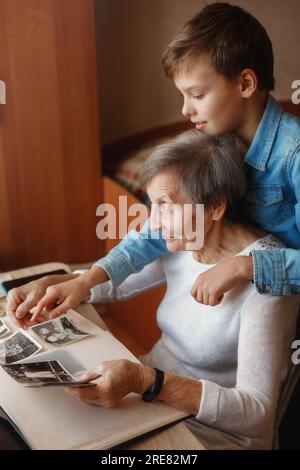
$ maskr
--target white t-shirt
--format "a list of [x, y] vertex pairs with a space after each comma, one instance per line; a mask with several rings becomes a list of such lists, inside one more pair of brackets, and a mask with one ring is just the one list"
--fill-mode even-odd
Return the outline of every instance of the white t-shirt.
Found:
[[[148, 265], [139, 273], [130, 276], [115, 290], [110, 281], [94, 287], [91, 291], [91, 302], [106, 302], [125, 299], [154, 288], [167, 281], [167, 291], [157, 311], [157, 321], [163, 335], [150, 353], [140, 359], [145, 363], [179, 375], [191, 377], [202, 382], [202, 393], [198, 415], [189, 421], [191, 429], [208, 448], [270, 448], [272, 443], [273, 421], [280, 388], [291, 362], [291, 344], [295, 334], [299, 300], [300, 296], [284, 297], [258, 293], [252, 283], [244, 282], [225, 294], [220, 305], [212, 307], [197, 303], [191, 295], [191, 289], [198, 275], [214, 266], [199, 263], [193, 257], [192, 252], [178, 252], [161, 258]], [[282, 243], [272, 235], [268, 235], [244, 249], [239, 255], [248, 255], [253, 250], [283, 247]]]

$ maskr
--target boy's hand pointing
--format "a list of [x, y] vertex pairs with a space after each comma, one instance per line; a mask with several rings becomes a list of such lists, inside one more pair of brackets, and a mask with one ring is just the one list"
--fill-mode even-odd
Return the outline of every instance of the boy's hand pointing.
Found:
[[46, 292], [42, 299], [38, 303], [31, 319], [31, 323], [36, 323], [36, 322], [45, 309], [49, 314], [50, 319], [56, 318], [66, 313], [70, 309], [75, 307], [82, 301], [89, 297], [90, 293], [89, 289], [79, 276], [75, 279], [52, 286], [47, 288]]
[[90, 289], [96, 285], [110, 280], [107, 274], [100, 266], [93, 266], [92, 268], [83, 274], [78, 275], [73, 274], [73, 279], [47, 288], [45, 296], [38, 302], [38, 303], [31, 319], [31, 323], [36, 323], [44, 310], [46, 310], [49, 314], [50, 319], [53, 319], [66, 313], [70, 309], [74, 308], [81, 302], [87, 299], [90, 295]]

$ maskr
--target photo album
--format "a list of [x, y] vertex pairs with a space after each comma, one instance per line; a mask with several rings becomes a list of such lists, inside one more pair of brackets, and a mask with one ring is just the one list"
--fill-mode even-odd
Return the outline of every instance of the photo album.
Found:
[[84, 450], [101, 449], [108, 449], [183, 418], [187, 415], [158, 400], [150, 403], [143, 402], [140, 395], [132, 393], [123, 398], [115, 408], [106, 408], [83, 403], [66, 393], [67, 387], [92, 387], [96, 385], [97, 380], [87, 383], [76, 380], [85, 371], [94, 369], [103, 361], [125, 359], [139, 363], [138, 359], [108, 331], [101, 328], [73, 310], [69, 310], [64, 316], [35, 325], [25, 330], [18, 328], [5, 316], [0, 319], [0, 407], [28, 446], [32, 449], [54, 449], [61, 450], [80, 449]]

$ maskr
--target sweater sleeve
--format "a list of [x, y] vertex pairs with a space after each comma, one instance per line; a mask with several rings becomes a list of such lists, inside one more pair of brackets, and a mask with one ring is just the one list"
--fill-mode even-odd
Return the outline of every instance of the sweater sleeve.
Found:
[[[140, 272], [129, 276], [121, 285], [117, 287], [110, 281], [97, 285], [90, 290], [91, 294], [89, 299], [87, 301], [90, 303], [106, 303], [121, 300], [125, 300], [140, 294], [144, 292], [152, 290], [165, 282], [165, 274], [162, 261], [161, 260], [157, 260], [142, 268], [144, 269]], [[75, 271], [79, 274], [86, 271]]]
[[[258, 440], [272, 430], [274, 415], [279, 394], [280, 384], [284, 379], [289, 364], [291, 352], [291, 343], [295, 332], [299, 301], [299, 297], [275, 297], [267, 294], [261, 295], [256, 292], [252, 292], [245, 301], [241, 309], [240, 316], [241, 320], [239, 336], [237, 375], [235, 388], [227, 388], [202, 379], [202, 395], [197, 420], [226, 432]], [[290, 315], [285, 315], [288, 310]]]

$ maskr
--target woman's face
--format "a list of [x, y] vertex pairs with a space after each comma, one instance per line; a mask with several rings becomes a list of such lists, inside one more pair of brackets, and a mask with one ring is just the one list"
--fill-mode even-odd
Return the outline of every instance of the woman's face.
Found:
[[180, 184], [179, 177], [174, 170], [156, 175], [147, 185], [147, 192], [152, 204], [151, 207], [150, 226], [152, 233], [161, 230], [162, 236], [166, 242], [168, 251], [175, 252], [185, 250], [199, 250], [203, 247], [203, 243], [205, 234], [205, 227], [210, 227], [210, 215], [209, 211], [203, 211], [203, 206], [197, 208], [195, 204], [188, 204], [184, 199], [179, 190]]

